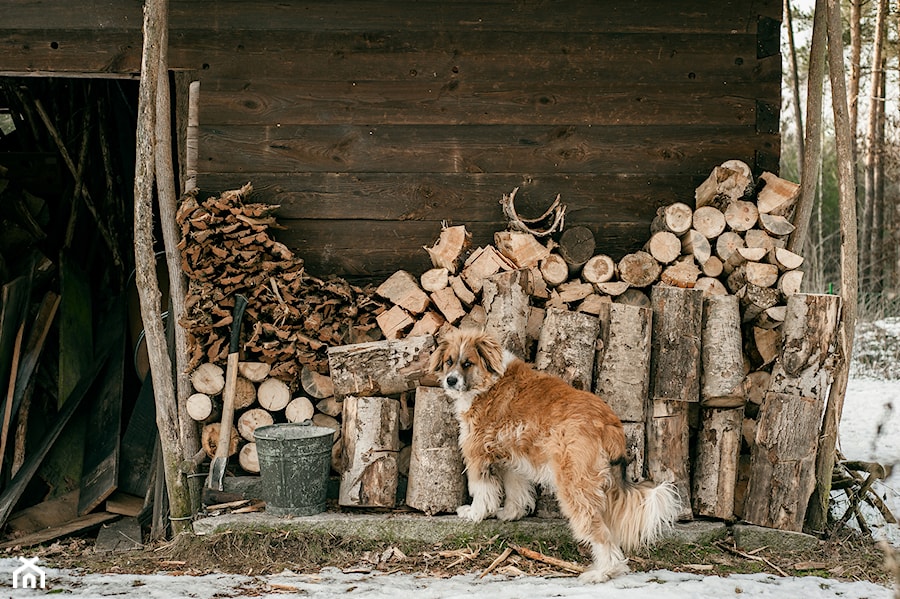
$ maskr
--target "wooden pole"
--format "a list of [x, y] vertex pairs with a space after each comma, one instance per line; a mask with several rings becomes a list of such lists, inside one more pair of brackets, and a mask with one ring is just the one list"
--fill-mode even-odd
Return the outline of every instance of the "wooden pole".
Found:
[[841, 284], [842, 312], [839, 324], [837, 342], [839, 359], [834, 370], [834, 379], [830, 388], [820, 432], [816, 462], [816, 484], [807, 509], [806, 525], [813, 530], [823, 530], [827, 522], [832, 473], [835, 457], [835, 449], [849, 374], [857, 312], [858, 268], [855, 167], [853, 157], [853, 132], [850, 128], [848, 102], [844, 69], [840, 5], [834, 0], [828, 0], [828, 53], [833, 102], [838, 169], [841, 246]]
[[796, 228], [788, 242], [788, 249], [802, 255], [815, 198], [816, 186], [820, 169], [823, 84], [825, 68], [826, 20], [826, 0], [816, 0], [807, 90], [807, 113], [804, 160], [802, 170], [801, 190], [793, 221]]
[[167, 347], [160, 309], [161, 295], [157, 278], [153, 239], [153, 206], [155, 153], [158, 148], [156, 136], [156, 103], [159, 85], [162, 46], [167, 45], [168, 0], [147, 0], [144, 7], [142, 60], [138, 103], [134, 210], [135, 279], [138, 291], [155, 397], [157, 426], [159, 430], [173, 533], [190, 531], [191, 501], [189, 491], [179, 467], [185, 455], [181, 440], [178, 410], [173, 379], [173, 370]]

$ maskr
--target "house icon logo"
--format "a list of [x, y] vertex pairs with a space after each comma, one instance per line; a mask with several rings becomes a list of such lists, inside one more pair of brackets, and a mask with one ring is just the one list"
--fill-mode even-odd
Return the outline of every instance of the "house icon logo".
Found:
[[18, 558], [23, 564], [13, 572], [13, 588], [30, 588], [34, 589], [38, 588], [45, 589], [45, 574], [43, 570], [35, 564], [39, 558], [28, 558], [20, 557]]

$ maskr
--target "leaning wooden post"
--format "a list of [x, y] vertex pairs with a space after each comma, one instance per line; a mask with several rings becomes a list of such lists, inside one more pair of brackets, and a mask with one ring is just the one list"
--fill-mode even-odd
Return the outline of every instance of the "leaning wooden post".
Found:
[[155, 132], [156, 122], [156, 95], [159, 89], [161, 40], [166, 43], [167, 35], [161, 32], [167, 27], [168, 9], [167, 0], [147, 0], [144, 8], [142, 61], [138, 105], [134, 204], [135, 279], [138, 291], [156, 403], [156, 417], [163, 455], [165, 476], [169, 499], [173, 533], [190, 531], [191, 503], [190, 493], [179, 466], [184, 458], [172, 367], [165, 338], [160, 309], [161, 295], [157, 278], [153, 239], [153, 205], [155, 152], [157, 148]]
[[656, 285], [651, 290], [651, 304], [653, 312], [651, 366], [651, 408], [648, 420], [646, 450], [648, 474], [655, 482], [670, 481], [676, 485], [682, 501], [682, 508], [679, 519], [692, 519], [689, 450], [690, 439], [689, 420], [690, 403], [699, 406], [700, 394], [700, 352], [703, 291]]
[[795, 294], [788, 298], [786, 318], [783, 325], [784, 343], [781, 353], [774, 366], [768, 390], [761, 407], [751, 459], [751, 466], [743, 517], [748, 522], [768, 527], [794, 531], [802, 530], [807, 505], [815, 484], [816, 441], [834, 360], [834, 346], [840, 308], [840, 297], [831, 295]]
[[443, 512], [453, 512], [466, 500], [466, 485], [463, 460], [458, 442], [458, 425], [453, 410], [453, 403], [441, 388], [419, 386], [416, 391], [408, 486], [406, 496], [407, 505], [431, 515]]
[[[186, 295], [185, 276], [181, 268], [181, 257], [178, 248], [180, 232], [176, 222], [177, 196], [172, 152], [170, 94], [168, 71], [168, 24], [163, 22], [160, 33], [160, 49], [158, 87], [156, 102], [156, 182], [161, 229], [164, 244], [169, 283], [169, 311], [174, 327], [175, 383], [183, 458], [188, 461], [199, 449], [198, 428], [187, 413], [187, 399], [192, 393], [188, 371], [188, 347], [187, 332], [181, 325]], [[191, 495], [191, 510], [194, 514], [200, 507], [200, 478], [195, 477], [186, 479]]]
[[837, 439], [849, 374], [857, 312], [858, 266], [856, 202], [856, 185], [853, 152], [853, 137], [849, 120], [846, 85], [844, 77], [843, 48], [841, 36], [840, 7], [835, 1], [828, 0], [828, 18], [829, 64], [832, 92], [838, 162], [841, 245], [841, 287], [842, 309], [838, 340], [839, 361], [836, 366], [834, 380], [830, 389], [819, 439], [816, 467], [816, 486], [809, 505], [806, 517], [807, 526], [816, 531], [824, 530], [827, 520], [831, 487], [831, 475], [834, 464]]

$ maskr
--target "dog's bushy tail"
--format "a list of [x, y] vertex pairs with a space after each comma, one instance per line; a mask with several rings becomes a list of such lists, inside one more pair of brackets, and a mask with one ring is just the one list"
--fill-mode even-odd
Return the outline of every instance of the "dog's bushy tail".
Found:
[[666, 482], [656, 485], [648, 481], [636, 484], [622, 479], [617, 486], [610, 491], [607, 522], [611, 532], [623, 549], [630, 550], [651, 544], [659, 540], [664, 533], [674, 525], [681, 508], [681, 501], [678, 491], [672, 483]]

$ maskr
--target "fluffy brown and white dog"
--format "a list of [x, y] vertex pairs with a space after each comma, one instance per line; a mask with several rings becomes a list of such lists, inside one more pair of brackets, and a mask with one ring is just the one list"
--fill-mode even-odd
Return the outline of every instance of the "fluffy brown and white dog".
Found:
[[493, 515], [502, 520], [517, 520], [532, 511], [535, 505], [534, 482], [554, 490], [576, 540], [591, 544], [594, 564], [581, 577], [590, 582], [602, 582], [629, 571], [624, 551], [652, 542], [673, 523], [679, 511], [680, 500], [673, 484], [631, 483], [625, 476], [625, 438], [621, 421], [601, 398], [591, 393], [575, 389], [557, 377], [537, 371], [502, 348], [496, 339], [481, 331], [453, 329], [444, 334], [430, 361], [433, 370], [440, 373], [441, 384], [454, 403], [460, 427], [459, 441], [466, 467], [471, 504], [458, 507], [458, 516], [476, 522]]

